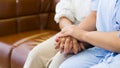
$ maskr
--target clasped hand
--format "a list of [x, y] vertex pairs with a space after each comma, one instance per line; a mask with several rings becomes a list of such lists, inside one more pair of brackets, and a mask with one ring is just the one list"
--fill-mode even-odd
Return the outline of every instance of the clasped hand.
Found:
[[68, 26], [62, 29], [58, 36], [56, 38], [56, 44], [55, 49], [59, 49], [61, 53], [69, 54], [73, 53], [71, 54], [76, 54], [81, 51], [85, 49], [84, 45], [83, 45], [82, 41], [80, 42], [79, 38], [77, 37], [81, 34], [78, 32], [83, 30], [79, 30], [79, 27], [74, 25], [70, 26]]

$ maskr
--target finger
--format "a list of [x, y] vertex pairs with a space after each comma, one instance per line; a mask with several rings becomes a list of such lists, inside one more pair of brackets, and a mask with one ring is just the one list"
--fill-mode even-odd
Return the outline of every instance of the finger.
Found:
[[58, 33], [55, 38], [55, 41], [58, 42], [59, 42], [60, 39], [59, 34], [60, 33]]
[[65, 38], [61, 38], [60, 41], [61, 41], [60, 46], [60, 52], [62, 53], [64, 50]]
[[69, 47], [70, 45], [70, 37], [67, 37], [65, 41], [64, 49], [64, 53], [67, 53], [65, 54], [69, 53], [70, 49]]
[[83, 43], [80, 42], [79, 45], [79, 51], [81, 51], [85, 49]]
[[79, 51], [85, 50], [86, 49], [84, 43], [85, 42], [77, 41], [79, 45]]
[[59, 49], [60, 47], [60, 42], [57, 42], [55, 45], [55, 49]]
[[56, 36], [55, 41], [56, 41], [55, 46], [56, 44], [55, 49], [59, 49], [60, 47], [60, 42], [61, 44], [60, 38]]
[[79, 50], [79, 46], [77, 42], [77, 40], [73, 40], [73, 50], [74, 54], [77, 54]]
[[60, 53], [63, 53], [64, 51], [64, 45], [63, 48], [60, 48]]
[[83, 43], [80, 44], [82, 45], [80, 45], [82, 50], [85, 50], [85, 47]]
[[79, 45], [79, 49], [78, 50], [79, 52], [82, 51], [81, 45]]
[[59, 42], [59, 39], [61, 38], [57, 37], [56, 37], [55, 41], [58, 42]]
[[63, 37], [70, 36], [70, 34], [67, 30], [66, 32], [60, 32], [59, 37]]
[[69, 46], [70, 50], [69, 53], [72, 54], [74, 53], [73, 48], [73, 43], [74, 42], [70, 41], [70, 45]]

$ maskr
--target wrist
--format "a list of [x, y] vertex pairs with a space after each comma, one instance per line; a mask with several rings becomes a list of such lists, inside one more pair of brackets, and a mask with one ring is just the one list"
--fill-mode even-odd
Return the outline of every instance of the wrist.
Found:
[[65, 27], [73, 24], [72, 21], [67, 18], [68, 17], [63, 16], [59, 18], [59, 25], [60, 29], [64, 28]]
[[81, 36], [82, 41], [87, 42], [86, 39], [87, 39], [89, 35], [89, 31], [84, 31], [82, 37]]

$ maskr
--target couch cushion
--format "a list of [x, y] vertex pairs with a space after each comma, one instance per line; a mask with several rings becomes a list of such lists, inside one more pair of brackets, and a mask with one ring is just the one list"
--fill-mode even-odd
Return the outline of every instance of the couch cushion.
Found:
[[9, 36], [4, 36], [0, 37], [0, 41], [5, 43], [13, 45], [13, 44], [19, 40], [24, 39], [22, 38], [28, 37], [32, 35], [38, 34], [51, 31], [56, 32], [58, 31], [48, 30], [33, 30], [35, 31], [22, 32], [17, 34], [7, 35]]
[[56, 32], [57, 31], [52, 31], [48, 30], [46, 31], [42, 31], [39, 33], [25, 38], [20, 40], [12, 45], [14, 45], [17, 46], [13, 49], [12, 53], [11, 58], [11, 68], [23, 68], [23, 66], [27, 57], [28, 54], [33, 47], [40, 43], [44, 41], [55, 34]]

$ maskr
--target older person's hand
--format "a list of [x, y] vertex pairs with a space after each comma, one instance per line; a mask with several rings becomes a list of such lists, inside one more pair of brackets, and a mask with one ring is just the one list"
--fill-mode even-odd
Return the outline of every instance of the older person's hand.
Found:
[[66, 36], [68, 37], [61, 37], [63, 38], [57, 37], [56, 40], [56, 44], [55, 49], [60, 49], [61, 53], [70, 54], [76, 54], [81, 51], [85, 49], [84, 45], [82, 43], [78, 42], [78, 40], [70, 36]]

